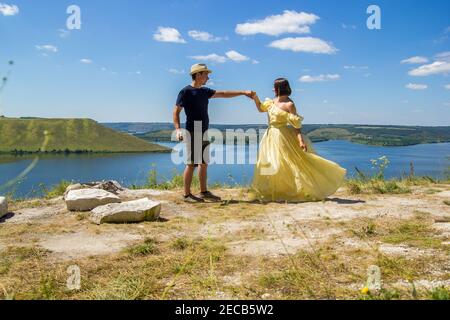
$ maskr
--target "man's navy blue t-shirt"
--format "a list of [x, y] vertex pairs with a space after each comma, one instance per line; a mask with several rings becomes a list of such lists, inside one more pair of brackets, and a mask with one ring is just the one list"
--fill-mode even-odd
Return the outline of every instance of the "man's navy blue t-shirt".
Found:
[[209, 126], [209, 120], [208, 111], [209, 99], [217, 92], [214, 90], [206, 87], [196, 88], [190, 85], [182, 89], [179, 94], [177, 100], [176, 105], [180, 107], [184, 108], [186, 115], [187, 119], [186, 124], [186, 130], [190, 131], [194, 131], [194, 121], [202, 121], [202, 131], [204, 132], [208, 130]]

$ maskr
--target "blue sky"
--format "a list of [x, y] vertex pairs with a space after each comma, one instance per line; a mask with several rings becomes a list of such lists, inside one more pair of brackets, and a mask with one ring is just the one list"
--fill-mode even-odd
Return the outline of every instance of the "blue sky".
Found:
[[[101, 122], [139, 121], [152, 122], [171, 122], [173, 105], [180, 89], [190, 83], [189, 68], [193, 63], [206, 62], [213, 70], [211, 87], [218, 90], [256, 90], [261, 98], [271, 97], [272, 81], [278, 77], [288, 77], [294, 90], [293, 98], [306, 123], [437, 125], [450, 125], [450, 1], [358, 1], [271, 1], [220, 1], [76, 0], [72, 1], [36, 0], [0, 0], [0, 76], [8, 71], [7, 61], [15, 60], [10, 79], [1, 97], [1, 114], [12, 117], [22, 116], [91, 118]], [[210, 105], [211, 123], [266, 123], [266, 115], [257, 113], [252, 101], [242, 97], [230, 100], [213, 100]], [[73, 3], [81, 8], [81, 30], [66, 29], [67, 7]], [[369, 15], [365, 12], [372, 3], [381, 8], [381, 30], [368, 30], [366, 23]]]

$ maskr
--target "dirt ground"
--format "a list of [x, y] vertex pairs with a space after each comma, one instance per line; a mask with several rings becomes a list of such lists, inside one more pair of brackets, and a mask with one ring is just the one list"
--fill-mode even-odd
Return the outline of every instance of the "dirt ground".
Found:
[[[240, 189], [214, 190], [226, 200], [222, 203], [188, 204], [181, 201], [180, 191], [128, 190], [120, 195], [125, 201], [147, 197], [162, 203], [160, 221], [136, 224], [96, 225], [89, 222], [88, 213], [67, 212], [63, 198], [24, 201], [11, 204], [9, 214], [0, 221], [0, 297], [20, 299], [118, 299], [262, 299], [336, 298], [341, 299], [376, 298], [430, 298], [433, 290], [450, 287], [450, 207], [446, 201], [450, 200], [450, 185], [441, 184], [430, 187], [415, 187], [411, 193], [398, 195], [351, 195], [343, 188], [326, 201], [294, 204], [284, 203], [252, 203], [246, 201], [246, 191]], [[363, 295], [360, 291], [366, 285], [368, 268], [373, 265], [380, 267], [383, 290]], [[81, 287], [77, 290], [67, 290], [67, 268], [73, 265], [79, 266], [81, 271]]]

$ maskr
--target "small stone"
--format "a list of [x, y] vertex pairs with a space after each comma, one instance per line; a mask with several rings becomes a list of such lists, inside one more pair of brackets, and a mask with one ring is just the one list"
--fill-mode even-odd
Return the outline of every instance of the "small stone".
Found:
[[266, 293], [262, 295], [261, 298], [265, 300], [269, 299], [271, 296], [269, 293]]
[[117, 204], [115, 203], [98, 207], [93, 210], [90, 219], [91, 221], [97, 224], [108, 223], [134, 223], [146, 221], [154, 221], [159, 217], [161, 209], [161, 203], [150, 200], [147, 197], [139, 200], [125, 202]]

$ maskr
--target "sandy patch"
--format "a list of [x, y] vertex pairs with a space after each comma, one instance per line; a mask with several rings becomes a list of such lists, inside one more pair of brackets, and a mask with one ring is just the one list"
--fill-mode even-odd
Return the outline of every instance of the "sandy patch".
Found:
[[436, 250], [427, 249], [427, 250], [411, 247], [410, 247], [406, 245], [395, 245], [383, 244], [379, 246], [379, 251], [384, 254], [388, 255], [401, 256], [410, 259], [412, 259], [423, 256], [433, 256], [437, 254]]
[[257, 240], [245, 240], [233, 242], [227, 244], [230, 253], [235, 255], [254, 256], [274, 257], [294, 254], [300, 250], [313, 251], [315, 244], [326, 240], [333, 235], [339, 234], [341, 231], [334, 229], [329, 229], [327, 230], [304, 230], [304, 237], [290, 237], [286, 235], [283, 238], [279, 233], [267, 239]]
[[67, 260], [91, 256], [112, 254], [113, 253], [118, 252], [129, 246], [134, 242], [142, 239], [142, 236], [134, 234], [119, 232], [100, 234], [93, 234], [83, 231], [73, 233], [53, 236], [50, 236], [46, 239], [39, 242], [40, 246], [52, 252], [59, 260]]
[[[450, 280], [417, 280], [415, 281], [414, 282], [414, 286], [418, 289], [432, 290], [436, 288], [445, 287], [450, 287]], [[404, 281], [399, 281], [390, 285], [397, 288], [412, 288], [412, 284], [410, 282]]]
[[444, 238], [450, 238], [450, 223], [435, 223], [437, 224], [433, 224], [433, 229], [434, 229], [440, 232], [440, 236]]
[[26, 208], [13, 211], [13, 215], [9, 218], [5, 220], [4, 224], [13, 223], [28, 223], [32, 222], [34, 223], [45, 222], [49, 220], [53, 220], [56, 215], [67, 213], [67, 208], [64, 202], [61, 201], [56, 204], [48, 206], [35, 208]]

